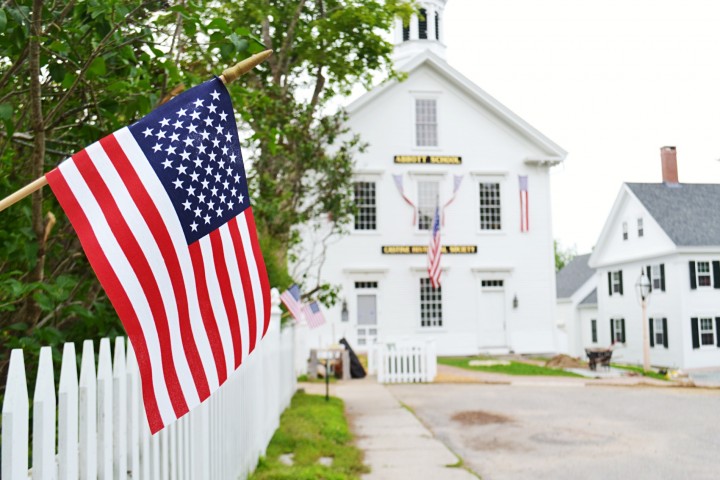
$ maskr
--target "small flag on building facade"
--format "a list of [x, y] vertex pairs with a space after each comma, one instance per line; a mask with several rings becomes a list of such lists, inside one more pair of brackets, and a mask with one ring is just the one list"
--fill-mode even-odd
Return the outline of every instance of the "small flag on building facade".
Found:
[[400, 174], [394, 174], [393, 179], [398, 190], [402, 197], [406, 202], [408, 204], [413, 208], [413, 216], [412, 225], [416, 225], [417, 213], [417, 208], [409, 198], [405, 195], [404, 191], [403, 180], [403, 176]]
[[520, 229], [521, 232], [529, 232], [529, 207], [528, 184], [528, 176], [524, 175], [520, 175], [519, 178], [520, 207], [520, 216], [521, 220]]
[[442, 214], [442, 225], [445, 226], [445, 210], [455, 199], [463, 179], [463, 175], [454, 175], [453, 194], [449, 201], [445, 203], [443, 207]]
[[303, 307], [307, 324], [312, 329], [319, 327], [325, 323], [325, 319], [320, 309], [319, 305], [317, 301], [313, 301]]
[[303, 307], [299, 287], [295, 284], [290, 287], [279, 296], [281, 300], [288, 310], [295, 321], [300, 321], [302, 317]]
[[436, 208], [428, 251], [428, 272], [431, 284], [433, 288], [438, 288], [440, 284], [441, 267], [440, 266], [442, 249], [441, 245], [440, 230], [439, 207]]
[[66, 160], [45, 176], [76, 231], [89, 260], [125, 328], [137, 356], [145, 408], [151, 432], [157, 432], [209, 397], [256, 347], [268, 328], [270, 309], [270, 287], [257, 236], [231, 99], [222, 81], [216, 78], [178, 95], [136, 123], [109, 135]]

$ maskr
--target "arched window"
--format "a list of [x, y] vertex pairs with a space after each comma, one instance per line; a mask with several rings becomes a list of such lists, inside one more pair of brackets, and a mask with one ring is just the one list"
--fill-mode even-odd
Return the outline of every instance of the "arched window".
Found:
[[419, 18], [418, 28], [419, 38], [422, 39], [427, 39], [427, 11], [424, 9], [420, 9]]
[[435, 12], [435, 30], [436, 40], [439, 40], [440, 35], [440, 31], [439, 24], [440, 26], [439, 17], [439, 13], [437, 12]]
[[406, 25], [404, 22], [403, 26], [402, 39], [404, 41], [408, 41], [410, 38], [410, 26], [409, 21]]

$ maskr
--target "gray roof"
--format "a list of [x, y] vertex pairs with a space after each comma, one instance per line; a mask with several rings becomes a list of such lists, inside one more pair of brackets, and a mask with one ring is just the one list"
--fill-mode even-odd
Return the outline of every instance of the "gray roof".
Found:
[[683, 184], [667, 185], [663, 183], [627, 183], [627, 185], [665, 232], [677, 246], [720, 246], [720, 184]]
[[595, 288], [578, 304], [580, 305], [597, 305], [597, 288]]
[[577, 256], [561, 270], [556, 275], [556, 298], [568, 298], [590, 278], [596, 272], [587, 265], [591, 254], [586, 254]]

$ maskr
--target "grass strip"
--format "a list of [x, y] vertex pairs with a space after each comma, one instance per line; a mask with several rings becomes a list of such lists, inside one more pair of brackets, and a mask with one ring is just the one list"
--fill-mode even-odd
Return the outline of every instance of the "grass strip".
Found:
[[669, 381], [668, 376], [652, 371], [644, 372], [642, 367], [632, 365], [628, 365], [614, 364], [614, 363], [610, 365], [615, 368], [622, 369], [634, 372], [647, 377], [665, 381]]
[[485, 357], [439, 357], [437, 362], [441, 364], [470, 370], [512, 375], [525, 376], [552, 376], [583, 377], [580, 375], [560, 369], [538, 366], [520, 362], [510, 361], [510, 365], [474, 366], [470, 366], [469, 361], [477, 359], [485, 360]]
[[[261, 458], [255, 471], [249, 480], [313, 480], [317, 479], [334, 480], [346, 480], [359, 479], [359, 475], [370, 470], [364, 465], [362, 452], [352, 444], [353, 438], [346, 420], [343, 401], [332, 396], [328, 403], [323, 396], [306, 394], [298, 391], [294, 396], [290, 406], [281, 416], [279, 428], [275, 433], [267, 450], [266, 457]], [[282, 454], [293, 454], [293, 465], [287, 465], [278, 460]], [[333, 459], [331, 466], [324, 466], [317, 462], [322, 457], [329, 457]]]

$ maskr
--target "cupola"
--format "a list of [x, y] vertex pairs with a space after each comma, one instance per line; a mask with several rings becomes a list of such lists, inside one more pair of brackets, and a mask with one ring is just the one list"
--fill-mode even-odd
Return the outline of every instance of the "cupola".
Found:
[[418, 54], [428, 50], [445, 59], [445, 51], [443, 22], [444, 10], [447, 0], [420, 0], [416, 2], [419, 7], [419, 13], [413, 14], [408, 23], [396, 18], [394, 33], [394, 41], [395, 45], [393, 57], [396, 64], [402, 63]]

